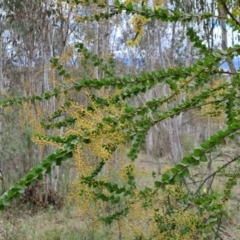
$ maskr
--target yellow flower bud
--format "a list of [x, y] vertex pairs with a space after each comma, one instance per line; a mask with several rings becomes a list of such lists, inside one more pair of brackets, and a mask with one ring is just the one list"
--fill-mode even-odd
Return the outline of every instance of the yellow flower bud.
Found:
[[203, 188], [202, 193], [205, 194], [207, 193], [207, 189], [205, 188]]

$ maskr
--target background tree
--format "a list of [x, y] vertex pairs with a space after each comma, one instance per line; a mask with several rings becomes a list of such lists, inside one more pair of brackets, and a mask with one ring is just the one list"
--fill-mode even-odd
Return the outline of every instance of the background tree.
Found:
[[[43, 2], [30, 3], [27, 9], [19, 3], [11, 2], [11, 13], [7, 19], [14, 19], [28, 9], [32, 9], [32, 13], [26, 16], [29, 25], [24, 25], [19, 21], [10, 25], [13, 34], [19, 34], [19, 46], [12, 52], [21, 51], [25, 53], [17, 56], [17, 65], [11, 64], [22, 79], [22, 97], [3, 98], [0, 104], [4, 107], [24, 105], [26, 110], [23, 116], [28, 127], [35, 132], [35, 142], [51, 145], [46, 152], [56, 149], [27, 174], [0, 197], [0, 207], [4, 208], [12, 198], [18, 197], [28, 186], [52, 172], [52, 177], [47, 180], [53, 190], [56, 191], [59, 166], [67, 159], [74, 158], [79, 167], [79, 190], [85, 198], [85, 205], [97, 201], [101, 203], [98, 214], [106, 214], [99, 219], [115, 228], [123, 225], [123, 216], [131, 226], [138, 208], [147, 219], [138, 219], [137, 224], [148, 223], [154, 228], [146, 237], [143, 232], [133, 231], [138, 227], [133, 224], [131, 235], [137, 238], [153, 238], [170, 236], [174, 239], [201, 237], [207, 239], [220, 238], [226, 201], [230, 200], [232, 190], [239, 176], [238, 154], [219, 164], [226, 142], [230, 147], [237, 143], [228, 139], [236, 137], [240, 128], [239, 121], [238, 73], [233, 63], [240, 50], [238, 45], [228, 46], [225, 27], [229, 24], [229, 31], [237, 32], [239, 28], [238, 20], [239, 16], [238, 7], [231, 2], [177, 1], [163, 3], [143, 2], [90, 2], [70, 1], [66, 3], [59, 2], [49, 5], [52, 12], [41, 17], [48, 4]], [[142, 150], [146, 150], [148, 158], [157, 158], [159, 167], [152, 172], [147, 171], [146, 181], [143, 185], [138, 177], [140, 164], [138, 157]], [[222, 39], [214, 39], [215, 22], [220, 22]], [[37, 26], [43, 24], [42, 32], [32, 31], [28, 17]], [[222, 179], [226, 187], [215, 192], [216, 181]], [[118, 35], [119, 51], [114, 52], [114, 34]], [[121, 159], [119, 154], [123, 144], [128, 158]], [[187, 229], [181, 225], [179, 220], [181, 216], [186, 216]], [[119, 240], [127, 232], [125, 224], [123, 232], [119, 230]], [[34, 53], [41, 55], [39, 68]], [[221, 68], [223, 62], [227, 62], [229, 70]], [[81, 170], [82, 164], [88, 165], [84, 174]], [[40, 77], [41, 81], [33, 81], [35, 75]], [[31, 121], [43, 117], [41, 122]], [[165, 203], [164, 210], [158, 202]], [[229, 169], [230, 165], [234, 166], [234, 172]], [[51, 66], [46, 64], [51, 57]], [[161, 199], [164, 189], [167, 193]], [[166, 170], [163, 165], [171, 166]], [[119, 25], [123, 26], [119, 34]], [[43, 90], [39, 91], [39, 82]], [[157, 170], [161, 176], [156, 177]], [[125, 178], [121, 181], [122, 172]], [[89, 30], [81, 34], [81, 30]], [[38, 75], [39, 69], [44, 70]], [[193, 142], [194, 133], [197, 137]]]

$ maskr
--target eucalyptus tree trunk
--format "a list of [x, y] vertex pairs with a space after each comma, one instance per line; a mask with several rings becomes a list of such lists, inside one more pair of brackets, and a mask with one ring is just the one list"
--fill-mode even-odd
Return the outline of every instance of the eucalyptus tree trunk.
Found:
[[[207, 175], [210, 176], [212, 172], [212, 153], [210, 152], [208, 156], [207, 171]], [[210, 138], [211, 134], [212, 126], [212, 121], [211, 117], [208, 117], [207, 130], [207, 138]], [[209, 178], [206, 184], [207, 184], [207, 192], [209, 192], [211, 188], [212, 182], [212, 178]]]
[[[99, 24], [96, 20], [94, 23], [94, 37], [95, 35], [94, 44], [94, 53], [99, 56]], [[97, 79], [99, 79], [99, 76], [98, 67], [95, 67], [94, 76]]]
[[[5, 10], [11, 13], [5, 21], [8, 23], [8, 37], [12, 44], [12, 55], [10, 61], [11, 65], [14, 61], [18, 63], [13, 67], [20, 75], [19, 79], [14, 79], [14, 75], [10, 75], [9, 78], [21, 82], [24, 96], [28, 96], [34, 94], [41, 94], [47, 91], [52, 91], [55, 87], [54, 83], [50, 80], [49, 63], [50, 59], [56, 55], [60, 55], [65, 52], [65, 49], [68, 43], [68, 38], [70, 33], [69, 28], [70, 17], [72, 13], [68, 11], [68, 15], [63, 15], [66, 13], [66, 9], [58, 8], [55, 12], [50, 8], [54, 7], [55, 1], [44, 0], [42, 1], [24, 1], [6, 1]], [[56, 192], [58, 183], [59, 173], [59, 167], [57, 166], [52, 168], [52, 174], [45, 179], [45, 183], [40, 190], [38, 197], [47, 202], [47, 198], [50, 191]], [[43, 101], [39, 104], [43, 112], [47, 114], [53, 113], [57, 108], [57, 100], [53, 98], [48, 101]], [[45, 152], [37, 151], [32, 150], [28, 158], [29, 164], [23, 169], [27, 171], [36, 163], [31, 161], [38, 159], [42, 160], [44, 156], [50, 149], [45, 149]], [[0, 90], [2, 90], [3, 84], [2, 80], [3, 76], [2, 71], [3, 61], [2, 57], [4, 54], [0, 51]], [[37, 103], [34, 103], [33, 108], [28, 109], [37, 120]], [[60, 136], [64, 130], [60, 129]], [[28, 85], [28, 88], [23, 87]], [[10, 6], [7, 4], [13, 4]]]
[[[3, 73], [3, 55], [4, 57], [3, 51], [2, 32], [0, 34], [0, 89], [1, 93], [3, 91], [3, 87], [4, 83], [2, 82], [4, 82]], [[1, 133], [1, 128], [0, 131]]]
[[[0, 33], [0, 90], [2, 94], [3, 88], [3, 80], [4, 82], [3, 75], [3, 49], [2, 34], [2, 30]], [[3, 193], [5, 191], [4, 180], [4, 174], [3, 176], [4, 171], [3, 166], [4, 166], [2, 157], [0, 160], [0, 170], [1, 178], [0, 180], [2, 184], [2, 189]], [[3, 122], [2, 115], [2, 109], [0, 109], [0, 142], [2, 142], [2, 126]]]
[[178, 121], [177, 117], [175, 117], [170, 119], [169, 119], [168, 123], [168, 127], [170, 143], [170, 147], [172, 159], [174, 164], [176, 164], [182, 160], [183, 156], [181, 145], [179, 137]]
[[[182, 115], [181, 115], [171, 118], [167, 119], [168, 124], [167, 122], [169, 136], [170, 146], [170, 150], [173, 163], [176, 164], [181, 161], [183, 157], [182, 148], [180, 140], [180, 132], [179, 130], [181, 126], [180, 124]], [[175, 44], [177, 37], [176, 33], [177, 35], [176, 23], [173, 23], [172, 30], [170, 55], [168, 60], [171, 66], [169, 67], [174, 67], [175, 63], [174, 52], [175, 48]], [[165, 96], [167, 96], [169, 94], [165, 92]], [[172, 105], [168, 107], [173, 107], [173, 105]]]
[[[226, 51], [228, 47], [228, 37], [227, 39], [229, 32], [228, 34], [226, 22], [227, 15], [226, 13], [227, 7], [225, 3], [225, 1], [223, 1], [223, 4], [218, 3], [218, 11], [220, 20], [221, 32], [221, 40], [222, 38], [221, 44], [222, 50]], [[230, 70], [232, 73], [236, 73], [236, 69], [234, 65], [232, 60], [230, 60], [227, 58], [226, 60]]]
[[[44, 37], [45, 39], [43, 46], [44, 52], [43, 50], [44, 81], [43, 80], [44, 85], [43, 92], [51, 90], [52, 91], [56, 86], [54, 82], [50, 82], [49, 69], [49, 63], [52, 58], [57, 54], [60, 56], [64, 55], [68, 42], [69, 36], [73, 30], [70, 29], [69, 24], [73, 9], [70, 6], [67, 11], [62, 5], [57, 8], [57, 15], [53, 17], [53, 22], [49, 22], [46, 28], [46, 33]], [[58, 189], [58, 186], [60, 170], [59, 166], [53, 165], [50, 176], [46, 176], [47, 180], [47, 188], [50, 193], [56, 193]], [[48, 104], [47, 110], [48, 108], [52, 113], [57, 110], [58, 103], [56, 98], [52, 98], [45, 104]], [[59, 136], [63, 136], [63, 128], [59, 128]], [[56, 29], [57, 21], [60, 22], [60, 26], [57, 32]], [[73, 24], [73, 28], [75, 28], [76, 24]], [[60, 81], [64, 81], [63, 77]], [[49, 132], [49, 134], [53, 134], [53, 132]], [[50, 148], [51, 153], [53, 148]]]
[[[153, 51], [152, 47], [155, 45], [153, 41], [154, 41], [154, 39], [153, 35], [155, 35], [155, 31], [154, 30], [151, 34], [151, 30], [146, 32], [147, 36], [147, 41], [146, 52], [148, 53], [146, 61], [147, 63], [147, 69], [152, 72], [154, 69], [154, 58]], [[154, 154], [154, 128], [150, 128], [152, 129], [149, 129], [148, 133], [146, 136], [146, 147], [147, 161], [151, 162]], [[147, 101], [148, 101], [153, 98], [154, 93], [154, 89], [150, 89], [144, 96], [145, 97], [144, 102]], [[154, 25], [156, 25], [156, 22], [154, 22]]]

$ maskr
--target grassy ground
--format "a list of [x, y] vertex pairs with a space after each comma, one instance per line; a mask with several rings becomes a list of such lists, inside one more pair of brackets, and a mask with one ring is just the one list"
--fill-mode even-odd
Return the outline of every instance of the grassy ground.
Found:
[[[59, 211], [50, 210], [43, 212], [39, 212], [32, 215], [26, 212], [22, 212], [21, 215], [16, 216], [15, 211], [11, 213], [6, 212], [1, 215], [0, 226], [0, 239], [3, 240], [96, 240], [119, 239], [118, 234], [114, 235], [114, 233], [108, 233], [107, 229], [101, 231], [96, 234], [93, 229], [89, 228], [84, 220], [79, 217], [79, 210], [75, 208], [65, 208]], [[225, 240], [229, 239], [230, 240], [238, 240], [240, 235], [240, 226], [234, 219], [230, 223], [228, 220], [228, 225], [222, 230]], [[107, 234], [111, 234], [111, 236]]]
[[56, 240], [65, 239], [67, 240], [82, 239], [80, 229], [81, 221], [76, 214], [68, 209], [63, 209], [60, 211], [54, 211], [50, 209], [44, 212], [39, 212], [32, 215], [26, 211], [19, 214], [19, 211], [16, 215], [16, 208], [12, 213], [8, 212], [3, 213], [1, 217], [0, 224], [0, 233], [1, 239], [8, 240], [46, 240]]

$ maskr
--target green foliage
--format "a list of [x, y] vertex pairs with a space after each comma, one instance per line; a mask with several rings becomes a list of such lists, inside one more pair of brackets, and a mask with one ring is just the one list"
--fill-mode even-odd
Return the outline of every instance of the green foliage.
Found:
[[[130, 149], [127, 155], [130, 160], [135, 161], [143, 144], [147, 133], [154, 125], [168, 118], [172, 118], [184, 112], [192, 110], [198, 110], [209, 105], [215, 109], [224, 111], [226, 118], [225, 129], [217, 132], [195, 149], [180, 162], [162, 175], [159, 179], [155, 179], [154, 187], [142, 189], [139, 193], [145, 206], [154, 207], [150, 203], [153, 197], [161, 190], [167, 190], [170, 185], [175, 185], [184, 181], [189, 177], [193, 168], [208, 161], [208, 156], [229, 137], [239, 134], [240, 129], [239, 114], [239, 72], [233, 73], [219, 69], [223, 61], [231, 60], [240, 54], [240, 45], [235, 45], [225, 50], [211, 50], [207, 48], [204, 41], [193, 29], [189, 27], [186, 34], [201, 57], [188, 67], [179, 67], [143, 73], [138, 75], [115, 76], [114, 68], [112, 59], [107, 63], [97, 56], [93, 54], [81, 43], [76, 44], [76, 50], [93, 63], [93, 67], [99, 67], [106, 76], [100, 79], [90, 78], [80, 76], [76, 81], [40, 95], [35, 95], [28, 97], [21, 97], [3, 100], [0, 103], [2, 107], [29, 102], [48, 100], [52, 98], [59, 98], [60, 94], [67, 95], [69, 91], [117, 89], [118, 93], [107, 100], [93, 94], [91, 97], [93, 102], [99, 107], [111, 104], [117, 108], [123, 110], [118, 113], [106, 115], [96, 128], [82, 134], [70, 134], [66, 137], [58, 136], [37, 136], [41, 139], [59, 144], [61, 147], [42, 161], [38, 166], [30, 170], [28, 174], [0, 197], [0, 209], [4, 209], [9, 203], [11, 199], [19, 197], [27, 186], [34, 183], [35, 179], [42, 179], [43, 175], [51, 172], [51, 167], [55, 164], [59, 166], [67, 159], [72, 158], [74, 149], [78, 145], [91, 143], [89, 136], [98, 134], [103, 130], [103, 126], [109, 126], [109, 132], [115, 132], [126, 136], [125, 143], [130, 143]], [[102, 173], [106, 158], [101, 160], [95, 170], [88, 176], [81, 176], [81, 182], [93, 190], [96, 201], [108, 202], [114, 205], [122, 203], [121, 208], [107, 216], [101, 218], [105, 223], [110, 224], [127, 215], [130, 207], [127, 203], [135, 200], [136, 180], [130, 165], [127, 169], [127, 181], [125, 187], [113, 182], [98, 180], [98, 176]], [[230, 197], [232, 189], [240, 173], [225, 174], [228, 179], [224, 192], [224, 196], [219, 196], [214, 193], [199, 194], [200, 188], [194, 193], [183, 194], [179, 200], [184, 207], [176, 207], [185, 213], [193, 203], [200, 217], [203, 213], [208, 216], [203, 220], [196, 220], [194, 227], [205, 234], [205, 238], [213, 236], [214, 230], [221, 222], [224, 210], [224, 202]], [[146, 6], [139, 6], [133, 3], [127, 5], [119, 1], [115, 1], [114, 5], [109, 7], [109, 11], [83, 19], [89, 21], [107, 19], [119, 14], [137, 14], [143, 16], [151, 21], [159, 20], [167, 22], [177, 22], [181, 24], [219, 18], [212, 13], [194, 14], [185, 13], [176, 9], [170, 10], [166, 8], [151, 9]], [[168, 84], [170, 91], [170, 95], [166, 97], [162, 96], [152, 99], [139, 106], [133, 106], [124, 101], [133, 97], [150, 90], [161, 83]], [[76, 118], [67, 116], [63, 113], [63, 109], [72, 105], [68, 102], [48, 118], [48, 122], [42, 122], [46, 129], [66, 127], [70, 127], [76, 123]], [[57, 70], [59, 75], [66, 79], [70, 79], [71, 75], [61, 64], [58, 58], [53, 58], [50, 63]], [[169, 224], [156, 209], [156, 221], [160, 233], [166, 233], [169, 229]], [[228, 81], [215, 87], [211, 86], [211, 80], [223, 74], [228, 74], [233, 77]], [[171, 229], [176, 229], [175, 207], [168, 203], [165, 214], [170, 217], [172, 222]], [[233, 31], [239, 31], [240, 27], [230, 13], [228, 19], [234, 26]], [[176, 100], [181, 94], [185, 94], [186, 98], [180, 102], [176, 104]], [[112, 154], [117, 148], [109, 146], [103, 146]], [[172, 108], [163, 111], [164, 104], [172, 104]], [[189, 229], [180, 229], [182, 236], [190, 231]], [[94, 110], [90, 103], [88, 109]], [[85, 112], [77, 112], [79, 116]], [[78, 5], [82, 1], [75, 1]], [[105, 7], [104, 3], [98, 6]], [[167, 238], [173, 240], [174, 236]], [[121, 123], [124, 127], [120, 128]]]

